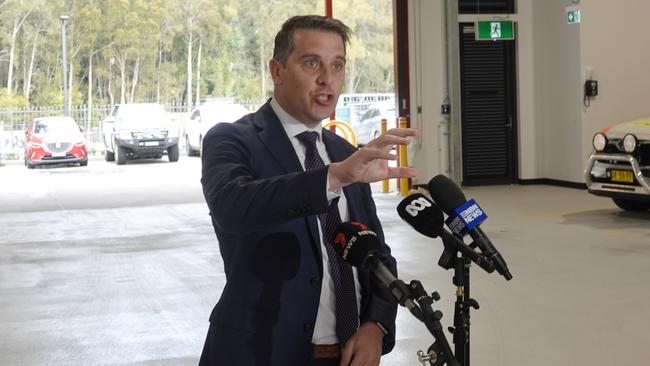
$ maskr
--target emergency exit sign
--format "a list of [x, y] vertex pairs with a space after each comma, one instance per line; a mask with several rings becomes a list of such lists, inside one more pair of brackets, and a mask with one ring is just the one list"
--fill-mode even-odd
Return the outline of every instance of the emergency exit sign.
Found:
[[572, 10], [567, 10], [567, 20], [568, 24], [576, 24], [581, 22], [580, 10], [578, 9], [570, 9]]
[[475, 25], [475, 38], [477, 41], [490, 40], [496, 41], [497, 40], [514, 40], [514, 30], [513, 21], [503, 20], [492, 20], [490, 21], [477, 21]]

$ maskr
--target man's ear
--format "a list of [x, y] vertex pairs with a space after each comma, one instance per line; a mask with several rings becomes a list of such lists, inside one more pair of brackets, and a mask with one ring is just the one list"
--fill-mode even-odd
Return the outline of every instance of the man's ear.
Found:
[[280, 85], [282, 84], [282, 80], [280, 74], [282, 67], [281, 63], [274, 58], [272, 58], [269, 62], [269, 69], [271, 73], [271, 76], [275, 85]]

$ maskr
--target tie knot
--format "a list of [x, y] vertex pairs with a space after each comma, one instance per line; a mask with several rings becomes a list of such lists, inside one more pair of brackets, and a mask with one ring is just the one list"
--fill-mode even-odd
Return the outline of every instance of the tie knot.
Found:
[[315, 148], [316, 144], [316, 142], [319, 136], [317, 132], [313, 131], [306, 131], [296, 135], [296, 136], [301, 143], [307, 148]]

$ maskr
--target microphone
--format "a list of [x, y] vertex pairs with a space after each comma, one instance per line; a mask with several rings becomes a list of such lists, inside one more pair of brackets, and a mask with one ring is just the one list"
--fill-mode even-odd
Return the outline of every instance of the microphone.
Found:
[[472, 200], [468, 201], [460, 188], [452, 181], [444, 175], [437, 175], [428, 182], [428, 188], [431, 195], [435, 202], [437, 202], [445, 213], [451, 217], [448, 223], [457, 228], [460, 233], [467, 231], [481, 251], [494, 265], [497, 271], [507, 280], [511, 280], [512, 276], [508, 269], [506, 262], [482, 230], [478, 225], [480, 222], [484, 221], [487, 217], [477, 204]]
[[441, 237], [445, 246], [445, 252], [438, 262], [443, 268], [450, 269], [453, 265], [451, 255], [458, 250], [490, 274], [494, 271], [494, 266], [491, 261], [480, 255], [467, 245], [449, 232], [444, 227], [443, 211], [436, 204], [420, 193], [410, 194], [398, 204], [397, 209], [399, 216], [417, 231], [425, 236], [434, 238]]
[[346, 222], [341, 224], [336, 228], [333, 241], [335, 250], [346, 262], [355, 267], [365, 269], [370, 269], [375, 275], [389, 290], [397, 300], [399, 304], [408, 308], [411, 313], [420, 319], [422, 315], [420, 310], [414, 302], [409, 289], [404, 282], [396, 278], [388, 268], [381, 262], [380, 257], [382, 252], [381, 245], [377, 237], [376, 233], [368, 229], [365, 225], [355, 222]]

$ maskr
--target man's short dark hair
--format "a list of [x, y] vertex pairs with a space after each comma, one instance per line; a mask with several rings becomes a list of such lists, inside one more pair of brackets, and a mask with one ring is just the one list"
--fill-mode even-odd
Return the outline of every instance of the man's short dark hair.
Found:
[[301, 29], [317, 30], [334, 32], [341, 36], [344, 46], [344, 50], [350, 39], [350, 28], [340, 21], [330, 17], [315, 15], [305, 15], [291, 17], [283, 24], [281, 29], [277, 34], [275, 38], [273, 58], [282, 64], [285, 65], [294, 47], [293, 35], [296, 30]]

